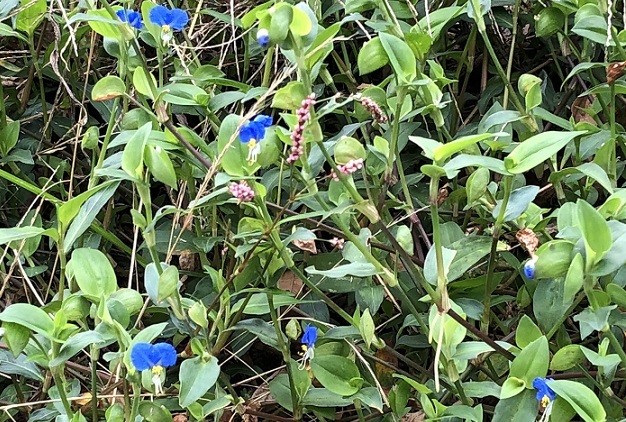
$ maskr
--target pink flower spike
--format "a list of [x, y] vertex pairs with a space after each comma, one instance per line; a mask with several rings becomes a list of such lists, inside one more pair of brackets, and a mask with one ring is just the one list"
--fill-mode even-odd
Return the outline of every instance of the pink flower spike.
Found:
[[255, 194], [251, 187], [247, 183], [246, 181], [242, 181], [238, 183], [233, 183], [229, 186], [229, 190], [233, 197], [238, 198], [238, 204], [241, 204], [243, 202], [248, 202], [253, 200]]

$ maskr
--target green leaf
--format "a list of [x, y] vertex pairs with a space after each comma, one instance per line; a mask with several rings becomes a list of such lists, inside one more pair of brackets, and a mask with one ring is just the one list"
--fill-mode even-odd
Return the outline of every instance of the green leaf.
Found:
[[556, 393], [558, 397], [562, 398], [568, 402], [576, 411], [581, 418], [587, 422], [602, 422], [606, 420], [606, 413], [600, 401], [592, 390], [591, 390], [583, 384], [578, 382], [567, 380], [555, 380], [550, 383], [550, 388]]
[[20, 324], [12, 322], [5, 321], [1, 324], [4, 331], [3, 339], [14, 357], [18, 357], [26, 347], [30, 338], [31, 331], [26, 327]]
[[181, 407], [186, 407], [190, 405], [206, 394], [207, 391], [215, 385], [220, 373], [220, 368], [216, 357], [211, 356], [207, 362], [200, 357], [184, 360], [180, 367], [180, 380], [179, 403]]
[[506, 169], [503, 161], [496, 158], [478, 155], [460, 154], [452, 159], [444, 165], [444, 169], [448, 178], [452, 179], [458, 175], [460, 169], [468, 167], [483, 167], [491, 171], [504, 175], [511, 175]]
[[269, 30], [270, 40], [274, 43], [281, 43], [286, 39], [289, 32], [289, 26], [291, 23], [293, 18], [294, 10], [293, 6], [287, 3], [279, 3], [275, 5], [275, 10], [271, 16], [271, 20]]
[[22, 303], [17, 303], [9, 306], [0, 314], [0, 321], [19, 324], [31, 330], [36, 333], [44, 336], [49, 339], [53, 340], [54, 323], [51, 317], [44, 311], [40, 308], [30, 304]]
[[[156, 87], [157, 83], [155, 77], [149, 73], [147, 75], [143, 67], [139, 66], [135, 70], [133, 74], [133, 84], [136, 90], [141, 94], [146, 96], [152, 100], [156, 99], [155, 98], [151, 87]], [[152, 84], [149, 83], [148, 76], [151, 80]]]
[[587, 202], [579, 199], [576, 204], [577, 208], [577, 214], [578, 225], [583, 236], [587, 252], [587, 265], [591, 265], [601, 259], [610, 248], [612, 244], [612, 237], [611, 232], [606, 221], [594, 207]]
[[335, 160], [337, 164], [345, 165], [352, 160], [361, 159], [365, 159], [367, 154], [364, 147], [361, 142], [352, 137], [344, 137], [335, 144], [334, 151]]
[[468, 148], [476, 143], [489, 139], [495, 136], [497, 134], [487, 133], [465, 136], [448, 143], [440, 145], [433, 150], [433, 159], [438, 163], [442, 163], [453, 155], [464, 150], [464, 149]]
[[0, 130], [0, 158], [6, 157], [9, 153], [15, 146], [19, 139], [20, 125], [20, 121], [16, 120], [7, 124], [5, 127]]
[[289, 26], [289, 30], [296, 36], [304, 37], [310, 34], [313, 28], [313, 23], [311, 19], [307, 13], [302, 9], [307, 8], [308, 10], [308, 5], [304, 4], [305, 8], [301, 8], [302, 3], [298, 3], [295, 7], [292, 7], [293, 11], [293, 18]]
[[574, 25], [571, 30], [573, 32], [594, 42], [603, 45], [606, 43], [607, 35], [607, 20], [596, 4], [589, 3], [581, 6], [576, 13], [574, 21]]
[[119, 181], [106, 182], [102, 188], [86, 191], [92, 194], [83, 204], [67, 230], [66, 234], [63, 240], [63, 245], [65, 252], [69, 252], [75, 242], [91, 225], [99, 212], [110, 199], [116, 191], [119, 185]]
[[[257, 337], [261, 342], [278, 350], [281, 350], [278, 344], [278, 339], [275, 328], [267, 322], [259, 318], [254, 318], [250, 319], [244, 320], [236, 324], [232, 329], [237, 330], [243, 329], [257, 336]], [[286, 338], [283, 334], [284, 341], [287, 342]]]
[[582, 255], [578, 252], [573, 260], [572, 260], [564, 282], [564, 294], [563, 292], [564, 301], [568, 302], [573, 300], [576, 294], [579, 292], [583, 285], [584, 279], [584, 264]]
[[516, 343], [518, 347], [523, 349], [532, 342], [536, 340], [542, 336], [541, 330], [539, 328], [532, 320], [531, 318], [526, 315], [523, 315], [519, 322], [515, 337]]
[[349, 275], [357, 277], [365, 277], [378, 274], [378, 272], [372, 263], [354, 262], [352, 263], [338, 266], [328, 270], [318, 270], [311, 266], [305, 268], [305, 271], [310, 274], [317, 274], [332, 278], [342, 278]]
[[66, 273], [68, 277], [74, 279], [85, 296], [95, 302], [99, 302], [101, 297], [107, 297], [117, 290], [117, 281], [115, 273], [111, 264], [105, 255], [97, 249], [80, 248], [73, 251], [71, 258], [66, 267]]
[[417, 77], [416, 63], [416, 59], [411, 49], [404, 41], [397, 37], [380, 31], [379, 36], [382, 46], [387, 54], [389, 60], [398, 80], [402, 83], [412, 82]]
[[535, 167], [551, 157], [568, 144], [573, 139], [578, 136], [585, 134], [585, 131], [567, 132], [563, 132], [547, 131], [531, 137], [520, 144], [505, 158], [504, 163], [506, 170], [511, 173], [516, 174], [523, 173]]
[[178, 268], [172, 265], [167, 267], [161, 274], [158, 281], [158, 288], [157, 303], [162, 301], [170, 297], [178, 291], [179, 277], [179, 273]]
[[595, 331], [603, 331], [609, 328], [608, 321], [611, 311], [617, 307], [615, 304], [610, 306], [601, 307], [595, 310], [589, 307], [573, 317], [573, 321], [579, 322], [581, 339], [585, 339], [589, 335]]
[[554, 240], [543, 244], [538, 249], [536, 253], [538, 258], [535, 267], [535, 278], [558, 278], [564, 276], [568, 270], [572, 261], [571, 255], [574, 248], [574, 244], [566, 240]]
[[358, 53], [357, 64], [360, 74], [363, 75], [371, 73], [383, 67], [389, 63], [389, 58], [383, 46], [380, 38], [376, 37], [365, 43]]
[[534, 391], [527, 389], [521, 393], [507, 399], [500, 400], [496, 405], [492, 422], [535, 422], [538, 410], [538, 406]]
[[620, 307], [622, 308], [626, 308], [626, 290], [618, 285], [614, 283], [609, 283], [606, 287], [606, 291], [610, 296], [612, 301]]
[[488, 184], [490, 183], [490, 173], [488, 169], [483, 167], [480, 167], [471, 174], [468, 179], [466, 185], [466, 189], [467, 201], [468, 205], [472, 204], [478, 201], [486, 193]]
[[3, 23], [0, 23], [0, 36], [7, 37], [15, 37], [27, 43], [28, 43], [28, 38], [19, 33], [20, 32], [15, 31], [9, 26]]
[[321, 62], [332, 52], [334, 37], [337, 34], [341, 27], [341, 23], [337, 22], [319, 33], [315, 40], [307, 50], [306, 54], [305, 63], [308, 69], [311, 70], [317, 63]]
[[454, 19], [466, 11], [466, 5], [461, 6], [452, 6], [439, 8], [429, 13], [429, 15], [421, 18], [418, 24], [411, 29], [415, 32], [428, 31], [428, 35], [432, 36], [433, 43], [438, 39], [446, 27], [451, 24]]
[[[513, 191], [510, 196], [507, 204], [503, 221], [507, 222], [515, 219], [522, 215], [528, 208], [539, 192], [539, 187], [530, 185], [531, 186], [524, 186]], [[492, 217], [497, 218], [501, 210], [503, 200], [498, 200], [496, 205], [492, 211]]]
[[92, 90], [91, 96], [93, 101], [104, 101], [125, 95], [126, 87], [122, 79], [117, 76], [111, 75], [107, 75], [95, 84]]
[[508, 377], [502, 386], [500, 397], [501, 400], [507, 399], [515, 396], [519, 394], [525, 390], [525, 385], [524, 381], [518, 378], [514, 377]]
[[89, 10], [86, 14], [80, 13], [73, 16], [69, 21], [70, 24], [79, 21], [87, 21], [92, 30], [98, 34], [106, 38], [119, 39], [121, 38], [121, 21], [112, 18], [108, 11], [104, 9], [99, 9], [95, 10]]
[[316, 357], [311, 360], [311, 370], [318, 381], [331, 392], [344, 396], [352, 395], [358, 392], [363, 384], [363, 380], [360, 376], [358, 368], [354, 362], [344, 356], [325, 355]]
[[365, 309], [360, 319], [359, 330], [360, 328], [361, 335], [364, 341], [368, 348], [370, 347], [375, 335], [375, 325], [369, 309]]
[[295, 110], [301, 107], [302, 102], [309, 94], [306, 90], [303, 83], [298, 81], [292, 81], [278, 90], [274, 95], [271, 107], [286, 110]]
[[0, 228], [0, 244], [4, 244], [16, 241], [32, 238], [40, 235], [46, 231], [42, 228], [33, 226], [23, 226], [25, 227], [5, 228]]
[[529, 344], [520, 353], [514, 360], [511, 365], [510, 376], [518, 378], [524, 381], [527, 387], [531, 386], [535, 377], [545, 377], [549, 366], [549, 352], [548, 341], [545, 336], [542, 336]]
[[376, 7], [378, 3], [373, 0], [346, 0], [344, 5], [346, 15], [359, 12], [370, 10]]
[[159, 146], [147, 145], [144, 151], [144, 160], [146, 165], [156, 180], [174, 189], [177, 189], [177, 177], [171, 160], [166, 151]]
[[550, 364], [550, 370], [555, 371], [566, 371], [570, 369], [583, 362], [585, 358], [583, 353], [581, 350], [579, 345], [575, 344], [571, 344], [565, 346], [557, 351], [554, 355]]
[[152, 123], [147, 123], [138, 129], [125, 146], [122, 158], [122, 168], [127, 174], [136, 179], [141, 180], [143, 175], [144, 152], [146, 143], [151, 134]]
[[20, 0], [20, 8], [17, 14], [15, 22], [15, 26], [17, 30], [24, 32], [32, 36], [34, 32], [42, 21], [47, 10], [47, 0], [36, 0], [32, 1], [28, 0]]

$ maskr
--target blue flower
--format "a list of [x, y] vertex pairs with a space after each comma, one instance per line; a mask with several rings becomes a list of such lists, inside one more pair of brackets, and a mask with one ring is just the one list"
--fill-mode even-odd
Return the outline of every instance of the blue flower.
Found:
[[176, 363], [177, 357], [177, 353], [173, 346], [167, 343], [159, 343], [153, 344], [141, 342], [134, 345], [130, 353], [130, 358], [133, 365], [138, 371], [142, 371], [150, 369], [152, 373], [152, 381], [157, 395], [163, 393], [162, 385], [164, 378], [164, 368], [172, 366]]
[[556, 393], [550, 388], [548, 384], [554, 380], [551, 378], [546, 378], [536, 377], [533, 381], [533, 387], [537, 390], [536, 399], [541, 402], [542, 407], [547, 408], [556, 398]]
[[137, 29], [142, 29], [143, 25], [141, 14], [135, 11], [125, 9], [121, 9], [116, 12], [116, 14], [121, 21], [129, 24], [133, 27]]
[[530, 279], [533, 279], [535, 275], [535, 266], [537, 259], [536, 255], [533, 258], [529, 260], [524, 264], [523, 271], [525, 276]]
[[176, 8], [172, 9], [168, 9], [166, 6], [157, 5], [150, 10], [149, 16], [151, 23], [160, 26], [162, 30], [162, 39], [165, 44], [169, 43], [173, 35], [172, 31], [181, 31], [187, 24], [189, 20], [188, 14], [184, 10]]
[[172, 366], [176, 363], [177, 355], [176, 351], [172, 345], [168, 343], [160, 343], [152, 344], [143, 342], [135, 344], [131, 351], [131, 362], [138, 371], [142, 371], [148, 369], [152, 370], [156, 367], [168, 367]]
[[166, 27], [175, 31], [181, 31], [187, 24], [189, 20], [187, 12], [181, 9], [176, 8], [170, 9], [164, 6], [158, 5], [151, 9], [149, 15], [151, 23], [162, 27]]
[[272, 117], [265, 115], [258, 115], [253, 120], [248, 122], [243, 125], [240, 131], [239, 136], [241, 142], [248, 145], [249, 151], [248, 156], [248, 160], [250, 164], [255, 162], [260, 151], [260, 143], [265, 135], [266, 129], [272, 125]]
[[261, 47], [267, 47], [267, 44], [268, 46], [270, 40], [269, 33], [267, 29], [259, 29], [257, 32], [257, 41]]
[[304, 332], [301, 339], [301, 342], [309, 348], [313, 348], [317, 339], [317, 328], [313, 326], [307, 325], [304, 330]]
[[302, 347], [304, 353], [300, 361], [299, 369], [303, 369], [307, 368], [310, 361], [314, 356], [314, 347], [317, 340], [317, 328], [313, 326], [306, 325], [301, 339]]

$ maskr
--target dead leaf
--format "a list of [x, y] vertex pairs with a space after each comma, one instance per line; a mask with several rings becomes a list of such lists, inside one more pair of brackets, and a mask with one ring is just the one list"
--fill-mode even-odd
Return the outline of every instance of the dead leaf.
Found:
[[317, 254], [316, 243], [315, 245], [315, 240], [311, 239], [312, 240], [293, 240], [293, 244], [297, 247], [302, 250], [311, 252], [313, 254]]
[[282, 290], [291, 292], [296, 297], [303, 287], [303, 282], [291, 271], [286, 271], [282, 276], [278, 282], [278, 288]]
[[407, 414], [401, 418], [401, 422], [421, 422], [425, 421], [426, 417], [425, 413], [422, 411], [418, 411], [420, 412], [415, 412]]
[[525, 228], [517, 232], [516, 237], [519, 243], [528, 251], [531, 256], [533, 256], [538, 248], [539, 242], [537, 235], [529, 228]]
[[572, 115], [576, 123], [582, 122], [586, 122], [595, 126], [597, 126], [596, 121], [588, 114], [586, 110], [590, 110], [592, 106], [593, 100], [595, 100], [595, 96], [587, 96], [583, 97], [579, 97], [574, 100], [571, 107]]

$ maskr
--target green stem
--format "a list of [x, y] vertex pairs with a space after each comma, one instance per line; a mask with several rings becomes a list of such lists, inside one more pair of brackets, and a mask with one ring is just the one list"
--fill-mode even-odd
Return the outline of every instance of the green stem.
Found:
[[504, 188], [504, 192], [501, 207], [494, 226], [493, 231], [488, 270], [485, 286], [484, 299], [484, 308], [481, 323], [481, 330], [487, 334], [490, 322], [491, 295], [496, 286], [493, 286], [495, 269], [496, 264], [497, 246], [507, 207], [512, 189], [513, 180], [513, 176], [504, 176], [502, 181]]
[[107, 152], [108, 146], [110, 141], [117, 116], [117, 110], [119, 106], [120, 97], [116, 97], [114, 100], [104, 139], [103, 140], [102, 147], [99, 154], [97, 164], [91, 169], [91, 175], [88, 187], [89, 189], [97, 185], [98, 179], [96, 173], [102, 166], [104, 162]]
[[[406, 88], [398, 86], [396, 99], [397, 101], [392, 128], [392, 134], [391, 141], [385, 174], [385, 181], [389, 182], [393, 169], [393, 165], [394, 159], [399, 155], [398, 148], [399, 131], [401, 111], [406, 93]], [[397, 159], [399, 162], [399, 157]]]
[[437, 268], [437, 297], [433, 297], [433, 300], [441, 310], [446, 311], [449, 309], [449, 301], [447, 292], [446, 279], [443, 257], [443, 247], [441, 237], [441, 232], [440, 228], [438, 204], [439, 186], [439, 177], [432, 177], [430, 181], [429, 196], [433, 234], [433, 247], [435, 248]]
[[290, 386], [290, 390], [293, 409], [293, 418], [299, 421], [302, 417], [302, 413], [296, 390], [295, 380], [293, 375], [289, 348], [284, 339], [279, 320], [277, 314], [273, 299], [273, 294], [269, 291], [267, 295], [270, 314], [276, 333], [279, 347], [280, 347], [286, 367]]
[[262, 82], [262, 87], [269, 87], [270, 83], [271, 71], [273, 63], [273, 59], [275, 50], [275, 46], [270, 46], [267, 51], [265, 63]]
[[[48, 127], [48, 120], [47, 103], [45, 97], [45, 86], [37, 52], [36, 51], [34, 45], [34, 40], [32, 35], [29, 40], [29, 46], [31, 55], [33, 59], [33, 65], [36, 71], [38, 79], [41, 100], [43, 119], [43, 127], [46, 128]], [[44, 138], [46, 133], [43, 133]]]
[[[509, 52], [509, 56], [507, 66], [506, 75], [506, 79], [510, 81], [512, 70], [515, 54], [515, 48], [517, 33], [518, 18], [521, 0], [515, 0], [512, 21], [512, 34], [511, 47]], [[510, 92], [508, 86], [505, 88], [503, 100], [503, 109], [507, 109], [509, 93]]]

